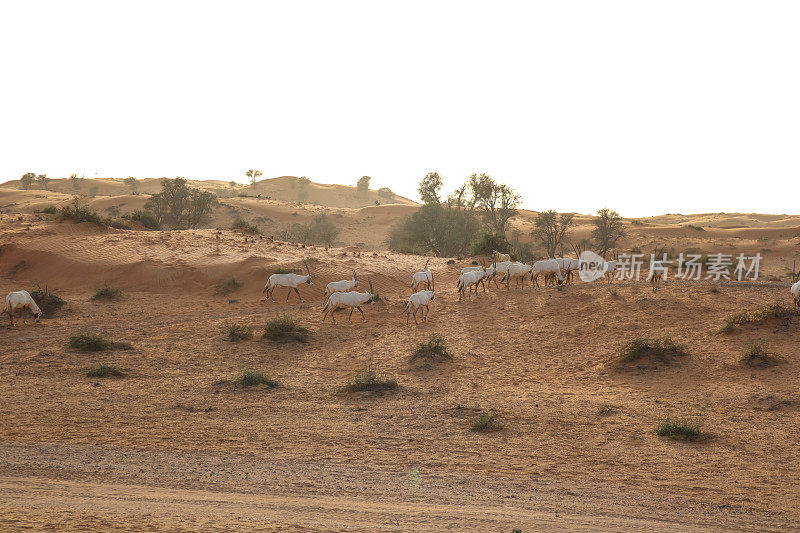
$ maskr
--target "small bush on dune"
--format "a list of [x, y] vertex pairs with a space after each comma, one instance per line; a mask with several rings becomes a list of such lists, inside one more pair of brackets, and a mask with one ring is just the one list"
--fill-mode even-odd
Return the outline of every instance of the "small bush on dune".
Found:
[[297, 269], [291, 269], [282, 267], [278, 267], [273, 270], [273, 274], [282, 274], [295, 273]]
[[496, 413], [493, 411], [482, 411], [472, 425], [472, 430], [478, 432], [488, 432], [497, 431], [503, 428], [503, 426]]
[[306, 343], [308, 339], [309, 330], [295, 322], [293, 318], [285, 314], [279, 315], [272, 319], [266, 322], [262, 338], [277, 342], [289, 342], [294, 341]]
[[155, 214], [150, 211], [146, 210], [136, 210], [130, 215], [130, 219], [140, 224], [144, 227], [148, 229], [156, 230], [160, 228], [160, 224]]
[[620, 357], [622, 361], [631, 362], [638, 360], [646, 356], [653, 356], [665, 361], [672, 356], [683, 356], [688, 355], [687, 349], [685, 345], [675, 343], [670, 337], [665, 337], [661, 339], [641, 338], [636, 338], [628, 342], [622, 347]]
[[102, 364], [91, 367], [86, 373], [86, 377], [90, 377], [100, 378], [105, 377], [123, 377], [127, 374], [123, 370], [113, 365]]
[[757, 339], [750, 342], [747, 346], [741, 358], [741, 362], [750, 366], [765, 366], [780, 363], [786, 360], [779, 354], [766, 351], [765, 346], [765, 341], [762, 339]]
[[675, 439], [693, 440], [701, 435], [701, 426], [699, 422], [694, 421], [687, 419], [673, 419], [667, 418], [659, 423], [656, 429], [656, 434], [660, 436], [666, 436]]
[[132, 228], [130, 225], [123, 221], [119, 220], [109, 220], [108, 223], [112, 228], [116, 229], [131, 230]]
[[238, 384], [243, 387], [250, 387], [264, 384], [271, 388], [278, 386], [278, 382], [270, 377], [266, 374], [260, 371], [249, 369], [243, 370], [237, 381]]
[[240, 289], [244, 285], [235, 278], [236, 277], [231, 276], [232, 277], [224, 278], [217, 282], [215, 290], [215, 294], [220, 295], [227, 295]]
[[95, 293], [92, 298], [94, 300], [117, 300], [121, 299], [123, 295], [123, 291], [116, 287], [106, 285], [95, 289]]
[[78, 205], [77, 200], [74, 204], [65, 206], [58, 208], [58, 219], [61, 221], [70, 220], [76, 223], [88, 222], [93, 223], [99, 226], [104, 227], [108, 225], [108, 221], [102, 217], [96, 212], [86, 207]]
[[452, 355], [448, 351], [445, 339], [437, 334], [433, 334], [427, 342], [419, 343], [411, 357], [412, 361], [419, 359], [430, 360], [439, 360], [452, 359]]
[[224, 329], [225, 334], [227, 339], [231, 341], [237, 341], [250, 339], [253, 337], [254, 327], [250, 324], [241, 324], [233, 322], [226, 322]]
[[350, 393], [366, 391], [378, 392], [397, 389], [398, 385], [396, 380], [380, 374], [371, 365], [364, 370], [360, 372], [351, 380], [346, 383], [339, 391], [341, 393]]
[[58, 213], [58, 209], [55, 206], [51, 205], [46, 207], [40, 211], [45, 214], [50, 214], [54, 215]]
[[794, 307], [789, 307], [779, 301], [775, 301], [762, 308], [751, 311], [743, 311], [729, 316], [720, 330], [723, 333], [730, 333], [736, 330], [736, 328], [751, 324], [756, 325], [774, 319], [788, 321], [799, 315], [797, 311]]
[[261, 234], [260, 230], [257, 226], [246, 221], [242, 219], [236, 219], [232, 225], [232, 229], [244, 233], [257, 234]]
[[38, 288], [35, 290], [29, 291], [29, 293], [39, 307], [44, 317], [51, 317], [66, 303], [60, 297], [48, 291], [47, 287], [44, 290]]
[[111, 342], [102, 335], [93, 332], [85, 331], [69, 337], [68, 343], [70, 347], [82, 351], [101, 351], [106, 350], [111, 347]]

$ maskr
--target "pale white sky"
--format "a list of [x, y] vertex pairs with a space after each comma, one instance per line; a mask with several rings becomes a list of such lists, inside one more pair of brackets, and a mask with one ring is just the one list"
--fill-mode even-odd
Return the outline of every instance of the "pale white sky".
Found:
[[522, 192], [525, 207], [589, 213], [607, 205], [630, 217], [672, 212], [741, 211], [799, 213], [796, 191], [800, 170], [800, 2], [675, 1], [655, 2], [637, 0], [622, 2], [314, 2], [4, 2], [0, 19], [0, 182], [32, 171], [60, 178], [74, 172], [103, 176], [217, 178], [244, 181], [246, 168], [260, 168], [266, 177], [303, 174], [317, 182], [354, 184], [360, 175], [371, 175], [373, 188], [385, 186], [415, 199], [417, 182], [427, 171], [438, 170], [450, 190], [473, 172], [486, 172]]

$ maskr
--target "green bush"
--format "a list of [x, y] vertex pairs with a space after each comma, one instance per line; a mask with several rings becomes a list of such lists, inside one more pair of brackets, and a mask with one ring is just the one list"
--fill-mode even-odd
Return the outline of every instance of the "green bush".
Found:
[[488, 432], [497, 431], [503, 428], [503, 426], [496, 413], [493, 411], [482, 411], [473, 423], [471, 430], [478, 432]]
[[97, 378], [108, 377], [123, 377], [127, 374], [123, 370], [113, 365], [102, 364], [96, 365], [88, 369], [86, 373], [86, 377], [93, 377]]
[[432, 360], [439, 360], [452, 359], [452, 355], [448, 352], [445, 339], [437, 334], [433, 334], [427, 342], [419, 343], [411, 357], [412, 361], [417, 359]]
[[250, 339], [253, 337], [254, 327], [250, 324], [241, 324], [233, 322], [226, 322], [223, 330], [228, 340], [233, 341], [237, 341]]
[[309, 330], [296, 323], [293, 318], [284, 314], [276, 317], [266, 322], [262, 337], [275, 342], [290, 342], [294, 341], [304, 343], [308, 341]]
[[45, 289], [38, 288], [28, 292], [42, 312], [42, 316], [47, 317], [51, 317], [66, 303], [63, 299], [47, 290], [47, 286]]
[[108, 226], [108, 221], [102, 217], [95, 211], [83, 206], [79, 206], [77, 200], [71, 205], [63, 206], [58, 209], [58, 217], [59, 221], [70, 220], [75, 223], [90, 222], [102, 227]]
[[789, 307], [779, 301], [775, 301], [762, 308], [751, 311], [743, 311], [729, 316], [720, 330], [723, 333], [729, 333], [735, 331], [736, 328], [751, 324], [757, 325], [771, 319], [788, 320], [799, 315], [797, 311], [794, 307]]
[[665, 361], [672, 356], [683, 356], [688, 355], [687, 349], [685, 345], [675, 343], [670, 337], [665, 337], [661, 339], [641, 338], [635, 338], [624, 345], [621, 350], [621, 359], [626, 362], [632, 362], [646, 356], [653, 356]]
[[293, 273], [297, 272], [297, 269], [291, 269], [282, 267], [278, 267], [273, 270], [273, 274], [284, 274]]
[[405, 253], [409, 252], [422, 254], [431, 252], [440, 257], [454, 257], [466, 255], [480, 226], [480, 222], [473, 212], [450, 207], [445, 207], [437, 203], [425, 205], [390, 228], [387, 243], [390, 249]]
[[364, 370], [360, 372], [351, 380], [346, 383], [339, 391], [341, 393], [350, 393], [366, 391], [378, 392], [397, 389], [398, 385], [396, 379], [379, 374], [371, 365]]
[[155, 214], [150, 211], [146, 210], [136, 210], [130, 215], [130, 219], [140, 224], [144, 227], [148, 229], [156, 230], [160, 228], [160, 224]]
[[250, 387], [263, 384], [271, 388], [278, 387], [278, 382], [270, 377], [266, 374], [260, 371], [247, 369], [243, 370], [237, 381], [238, 384], [243, 387]]
[[123, 296], [123, 291], [116, 287], [106, 285], [96, 288], [95, 293], [92, 297], [93, 300], [120, 300]]
[[479, 240], [474, 243], [472, 247], [472, 255], [490, 255], [496, 250], [501, 253], [513, 255], [513, 247], [502, 233], [484, 233]]
[[232, 225], [232, 229], [243, 233], [256, 234], [261, 234], [260, 230], [257, 226], [246, 221], [240, 218], [237, 218]]
[[119, 220], [112, 219], [108, 221], [108, 223], [112, 228], [116, 229], [131, 230], [132, 228], [131, 226], [123, 221]]
[[89, 331], [84, 331], [69, 337], [68, 343], [69, 347], [82, 351], [88, 352], [93, 351], [101, 351], [109, 349], [111, 346], [111, 342], [100, 334]]
[[46, 207], [40, 211], [45, 214], [50, 214], [54, 215], [58, 214], [58, 210], [55, 206], [51, 205]]
[[701, 426], [699, 422], [694, 421], [687, 419], [673, 419], [667, 418], [659, 423], [656, 429], [656, 434], [660, 436], [666, 436], [675, 439], [693, 440], [701, 435]]
[[757, 366], [755, 365], [766, 366], [786, 361], [780, 354], [769, 352], [765, 349], [765, 341], [762, 339], [755, 339], [748, 344], [741, 358], [741, 362], [750, 366]]

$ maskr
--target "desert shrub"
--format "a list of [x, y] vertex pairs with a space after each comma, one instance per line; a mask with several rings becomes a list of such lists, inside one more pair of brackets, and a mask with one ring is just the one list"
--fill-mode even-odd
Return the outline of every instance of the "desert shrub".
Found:
[[325, 213], [322, 213], [314, 217], [314, 218], [309, 225], [308, 231], [312, 243], [321, 243], [329, 247], [333, 245], [340, 232], [339, 228], [337, 227], [330, 221]]
[[150, 210], [155, 216], [158, 223], [176, 229], [189, 227], [194, 228], [206, 220], [214, 208], [220, 204], [213, 193], [193, 188], [189, 188], [185, 179], [179, 177], [174, 179], [163, 179], [161, 183], [162, 187], [161, 192], [152, 195], [145, 205], [146, 209]]
[[264, 384], [271, 388], [278, 387], [278, 382], [270, 377], [266, 374], [257, 370], [247, 369], [242, 371], [237, 381], [238, 384], [243, 387], [250, 387]]
[[741, 362], [750, 366], [766, 366], [786, 361], [780, 354], [769, 352], [765, 349], [765, 341], [762, 339], [755, 339], [747, 345], [741, 357]]
[[107, 285], [105, 285], [95, 289], [95, 293], [92, 297], [93, 300], [120, 300], [123, 296], [123, 292], [121, 289]]
[[215, 287], [215, 294], [220, 295], [227, 295], [240, 289], [244, 285], [234, 277], [232, 276], [230, 277], [224, 278], [218, 281]]
[[88, 377], [102, 378], [103, 377], [123, 377], [127, 374], [121, 369], [113, 365], [104, 364], [100, 364], [91, 367], [87, 370], [86, 375]]
[[275, 342], [287, 342], [294, 341], [306, 343], [308, 339], [309, 330], [295, 322], [293, 318], [287, 315], [278, 315], [274, 318], [267, 321], [265, 325], [262, 337]]
[[226, 338], [231, 341], [237, 341], [251, 339], [253, 335], [254, 328], [252, 324], [242, 324], [234, 322], [226, 322], [223, 328]]
[[82, 351], [88, 352], [93, 351], [101, 351], [109, 349], [111, 346], [111, 342], [106, 338], [103, 335], [89, 331], [84, 331], [69, 337], [68, 343], [69, 347]]
[[136, 210], [130, 215], [130, 219], [140, 224], [144, 227], [148, 229], [156, 230], [160, 228], [160, 224], [158, 219], [155, 214], [148, 210]]
[[79, 206], [76, 200], [73, 204], [61, 207], [58, 210], [58, 217], [59, 221], [70, 220], [75, 223], [90, 222], [102, 227], [108, 226], [108, 222], [95, 211], [83, 206]]
[[298, 270], [294, 269], [291, 269], [283, 267], [278, 267], [273, 270], [273, 274], [283, 274], [294, 273]]
[[387, 244], [391, 249], [402, 252], [423, 253], [431, 252], [440, 257], [446, 257], [465, 256], [469, 251], [475, 234], [479, 231], [480, 222], [473, 212], [450, 207], [445, 207], [439, 204], [426, 204], [419, 209], [390, 228]]
[[132, 228], [130, 225], [125, 222], [120, 220], [113, 219], [108, 221], [109, 226], [115, 229], [131, 230]]
[[58, 213], [58, 209], [55, 206], [51, 205], [46, 207], [40, 211], [45, 214], [50, 214], [54, 215]]
[[718, 286], [716, 284], [709, 289], [709, 292], [712, 294], [716, 294], [720, 293], [720, 290]]
[[511, 244], [502, 233], [484, 233], [472, 246], [472, 255], [491, 255], [494, 250], [506, 254], [513, 254], [513, 247]]
[[383, 187], [378, 189], [378, 196], [383, 199], [385, 200], [389, 200], [393, 199], [395, 195], [394, 193], [390, 188], [386, 187]]
[[736, 328], [751, 324], [759, 324], [772, 319], [784, 320], [787, 321], [794, 317], [798, 316], [797, 310], [793, 307], [789, 307], [779, 301], [775, 301], [762, 308], [750, 311], [743, 311], [729, 316], [720, 330], [720, 332], [727, 333], [733, 332]]
[[396, 379], [379, 374], [372, 365], [357, 374], [342, 387], [340, 389], [340, 393], [350, 393], [366, 391], [378, 392], [397, 389], [398, 385]]
[[503, 428], [503, 424], [499, 419], [495, 411], [491, 410], [489, 411], [481, 411], [473, 423], [471, 429], [477, 432], [490, 432], [499, 430]]
[[232, 229], [244, 233], [257, 234], [261, 234], [260, 230], [257, 226], [240, 218], [236, 219], [232, 225]]
[[45, 289], [38, 288], [29, 292], [29, 293], [39, 307], [44, 317], [52, 317], [66, 302], [58, 296], [48, 291], [46, 286]]
[[675, 439], [693, 440], [701, 435], [701, 426], [699, 422], [686, 419], [673, 419], [667, 418], [659, 423], [656, 429], [656, 434], [660, 436], [666, 436]]
[[700, 226], [688, 224], [683, 226], [683, 227], [687, 229], [692, 229], [698, 231], [705, 231], [705, 229]]
[[620, 356], [622, 361], [628, 362], [632, 362], [646, 356], [653, 356], [665, 361], [672, 356], [683, 356], [688, 355], [687, 349], [685, 345], [675, 343], [670, 337], [665, 337], [661, 339], [641, 338], [636, 338], [623, 345]]
[[276, 235], [279, 240], [290, 242], [306, 244], [312, 244], [309, 226], [302, 224], [294, 223], [279, 230]]
[[427, 342], [422, 342], [418, 344], [411, 357], [412, 361], [417, 359], [430, 360], [439, 360], [452, 359], [452, 356], [447, 349], [446, 340], [438, 334], [433, 334]]

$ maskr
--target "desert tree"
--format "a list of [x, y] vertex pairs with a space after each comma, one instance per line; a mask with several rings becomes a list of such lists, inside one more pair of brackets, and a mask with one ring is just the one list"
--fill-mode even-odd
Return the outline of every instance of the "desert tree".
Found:
[[40, 174], [42, 175], [38, 175], [36, 179], [39, 184], [40, 188], [44, 190], [48, 190], [49, 188], [50, 178], [45, 174]]
[[69, 177], [70, 182], [72, 186], [74, 192], [79, 192], [80, 188], [80, 178], [78, 178], [77, 174], [73, 173]]
[[330, 221], [325, 213], [321, 213], [313, 218], [309, 225], [308, 232], [311, 242], [320, 242], [329, 247], [333, 246], [339, 234], [339, 229]]
[[455, 256], [464, 255], [469, 252], [472, 243], [480, 227], [480, 223], [474, 213], [470, 211], [455, 209], [443, 204], [428, 203], [401, 221], [390, 229], [388, 243], [392, 249], [417, 253], [426, 253], [431, 252], [438, 256]]
[[386, 187], [381, 187], [383, 188], [378, 189], [378, 196], [383, 199], [386, 200], [390, 200], [394, 199], [394, 195], [395, 196], [393, 192], [390, 188]]
[[137, 190], [138, 180], [134, 177], [128, 177], [124, 179], [123, 178], [123, 183], [130, 188], [132, 194], [136, 194]]
[[20, 179], [23, 189], [28, 190], [32, 188], [33, 184], [36, 179], [36, 174], [28, 172], [24, 174]]
[[539, 241], [549, 257], [554, 257], [558, 248], [561, 244], [569, 227], [573, 225], [573, 219], [574, 215], [570, 213], [564, 213], [560, 214], [552, 210], [540, 212], [536, 217], [531, 235], [535, 240]]
[[626, 230], [621, 217], [619, 213], [606, 207], [597, 211], [598, 217], [593, 220], [595, 227], [591, 234], [594, 243], [597, 248], [598, 254], [604, 257], [607, 252], [616, 246], [617, 241], [626, 235]]
[[426, 204], [434, 204], [439, 205], [441, 202], [440, 197], [440, 193], [442, 186], [442, 180], [437, 172], [428, 172], [421, 181], [418, 188], [418, 192], [423, 203]]
[[357, 188], [358, 192], [362, 193], [367, 193], [369, 189], [369, 186], [371, 178], [368, 176], [362, 176], [357, 182]]
[[510, 219], [517, 214], [517, 207], [521, 199], [520, 195], [505, 184], [498, 183], [486, 174], [473, 174], [469, 180], [472, 196], [470, 203], [481, 212], [486, 226], [492, 231], [505, 235], [508, 229]]
[[460, 210], [463, 209], [467, 209], [469, 205], [469, 183], [467, 182], [456, 188], [452, 194], [448, 196], [447, 202], [449, 206]]
[[255, 185], [257, 178], [263, 175], [261, 171], [255, 169], [251, 169], [246, 172], [246, 176], [250, 179], [251, 185], [253, 187], [255, 187]]
[[152, 195], [144, 207], [153, 212], [159, 224], [175, 227], [187, 226], [191, 228], [196, 227], [204, 221], [218, 204], [217, 198], [213, 193], [196, 189], [190, 189], [185, 178], [180, 177], [173, 179], [163, 179], [161, 183], [162, 188], [161, 192]]
[[187, 209], [186, 218], [188, 228], [195, 228], [207, 220], [213, 209], [219, 205], [218, 199], [213, 193], [192, 188], [190, 191]]

